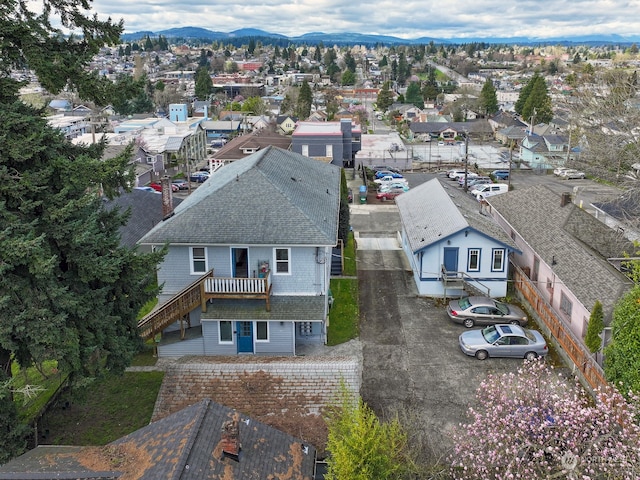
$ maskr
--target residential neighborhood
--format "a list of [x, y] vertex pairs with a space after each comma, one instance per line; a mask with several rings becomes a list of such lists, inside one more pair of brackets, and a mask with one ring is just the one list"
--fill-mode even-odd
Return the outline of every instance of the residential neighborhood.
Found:
[[[268, 478], [320, 479], [334, 467], [335, 407], [363, 403], [381, 423], [403, 421], [422, 432], [428, 447], [420, 468], [443, 467], [439, 477], [410, 471], [414, 478], [460, 478], [451, 458], [457, 428], [469, 421], [468, 410], [479, 406], [475, 393], [493, 375], [518, 376], [523, 363], [539, 362], [570, 378], [595, 400], [627, 375], [619, 368], [621, 332], [619, 306], [632, 296], [638, 280], [638, 139], [637, 50], [628, 45], [411, 45], [290, 45], [283, 47], [251, 38], [239, 45], [181, 40], [174, 43], [148, 37], [100, 49], [86, 69], [114, 85], [129, 85], [130, 98], [112, 97], [108, 107], [82, 99], [77, 91], [43, 92], [36, 76], [14, 69], [15, 78], [25, 78], [20, 95], [25, 104], [41, 105], [47, 126], [68, 146], [100, 152], [100, 163], [122, 162], [131, 175], [113, 167], [114, 188], [100, 172], [100, 185], [82, 192], [96, 198], [105, 217], [124, 216], [104, 250], [126, 249], [142, 258], [159, 258], [154, 269], [131, 268], [154, 284], [153, 295], [133, 321], [119, 328], [135, 336], [150, 365], [129, 365], [126, 374], [162, 372], [147, 424], [97, 445], [53, 446], [51, 411], [72, 409], [67, 384], [60, 385], [29, 422], [29, 450], [0, 466], [0, 478], [26, 478]], [[447, 308], [448, 302], [465, 300], [489, 327], [475, 330], [476, 323]], [[566, 468], [565, 456], [551, 453], [553, 468]], [[507, 318], [504, 304], [516, 309], [519, 318]]]

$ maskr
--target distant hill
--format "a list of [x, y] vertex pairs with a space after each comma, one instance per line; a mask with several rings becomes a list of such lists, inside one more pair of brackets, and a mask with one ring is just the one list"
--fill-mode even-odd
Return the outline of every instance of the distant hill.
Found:
[[640, 42], [640, 34], [632, 37], [624, 37], [616, 34], [602, 35], [587, 35], [571, 37], [538, 38], [524, 37], [499, 37], [446, 39], [426, 37], [422, 37], [414, 39], [405, 39], [393, 36], [355, 33], [351, 32], [337, 33], [312, 32], [296, 37], [291, 37], [254, 28], [245, 28], [227, 32], [214, 31], [198, 27], [180, 27], [154, 32], [139, 32], [122, 34], [123, 41], [139, 41], [147, 36], [154, 37], [161, 35], [167, 38], [178, 38], [208, 41], [216, 41], [223, 40], [235, 44], [249, 38], [259, 38], [264, 42], [271, 38], [275, 44], [284, 44], [288, 42], [314, 44], [321, 42], [326, 45], [394, 45], [427, 44], [431, 42], [438, 44], [464, 44], [473, 43], [530, 45], [555, 44], [576, 45], [580, 44], [599, 45], [628, 45]]

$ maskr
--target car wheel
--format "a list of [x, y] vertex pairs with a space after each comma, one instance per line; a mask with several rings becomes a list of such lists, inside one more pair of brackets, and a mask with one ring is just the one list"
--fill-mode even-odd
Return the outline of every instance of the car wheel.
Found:
[[475, 355], [476, 359], [481, 360], [485, 360], [489, 356], [487, 351], [483, 350], [478, 350]]
[[520, 323], [518, 320], [517, 320], [513, 320], [509, 322], [512, 325], [518, 325], [519, 327]]
[[471, 328], [474, 326], [474, 322], [473, 319], [468, 318], [464, 320], [463, 325], [467, 328]]
[[536, 359], [537, 359], [538, 355], [534, 352], [527, 352], [524, 358], [528, 361], [532, 361]]

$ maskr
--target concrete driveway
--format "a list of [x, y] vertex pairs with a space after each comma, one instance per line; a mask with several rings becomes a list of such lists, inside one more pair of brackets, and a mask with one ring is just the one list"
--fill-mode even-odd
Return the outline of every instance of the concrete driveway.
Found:
[[400, 227], [400, 220], [395, 205], [353, 205], [351, 211], [351, 224], [359, 240], [357, 253], [361, 319], [360, 336], [363, 348], [363, 381], [361, 392], [363, 398], [380, 416], [401, 408], [424, 426], [436, 457], [446, 454], [452, 445], [449, 433], [453, 427], [464, 420], [468, 406], [474, 402], [476, 390], [481, 380], [489, 373], [515, 371], [522, 362], [510, 359], [490, 359], [482, 362], [462, 354], [458, 347], [458, 336], [465, 328], [449, 321], [442, 302], [419, 297], [405, 258], [395, 239]]

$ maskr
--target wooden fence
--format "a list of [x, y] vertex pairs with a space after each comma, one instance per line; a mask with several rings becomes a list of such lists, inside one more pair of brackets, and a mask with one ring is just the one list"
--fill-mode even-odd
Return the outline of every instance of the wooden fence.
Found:
[[541, 321], [575, 366], [580, 375], [593, 390], [610, 385], [605, 378], [604, 372], [591, 353], [584, 344], [559, 317], [557, 313], [540, 293], [534, 284], [518, 266], [512, 264], [514, 268], [514, 283], [516, 288], [528, 302], [535, 311]]

